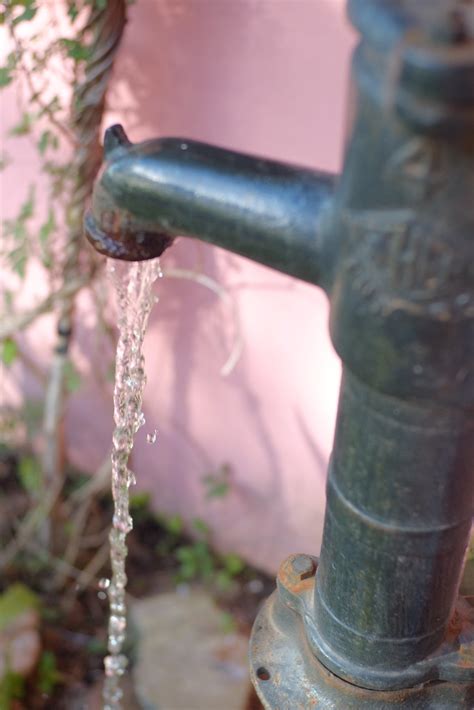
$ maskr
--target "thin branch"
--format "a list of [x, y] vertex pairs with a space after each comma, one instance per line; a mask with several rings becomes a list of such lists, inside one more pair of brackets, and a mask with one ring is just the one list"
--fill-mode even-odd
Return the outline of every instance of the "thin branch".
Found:
[[243, 339], [241, 326], [237, 306], [235, 300], [231, 295], [228, 289], [207, 275], [195, 271], [178, 268], [170, 268], [163, 271], [163, 275], [167, 277], [190, 280], [195, 282], [214, 292], [220, 299], [229, 303], [232, 310], [234, 325], [234, 341], [229, 355], [225, 363], [221, 368], [220, 373], [224, 377], [229, 376], [235, 367], [239, 360], [243, 350]]
[[110, 451], [108, 455], [96, 472], [87, 483], [83, 485], [71, 494], [69, 500], [76, 505], [99, 493], [108, 488], [110, 480], [112, 467]]
[[69, 608], [73, 603], [78, 591], [88, 587], [97, 579], [97, 575], [106, 563], [109, 556], [109, 543], [107, 539], [87, 565], [81, 572], [76, 579], [76, 583], [72, 589], [70, 589], [65, 598], [65, 609]]
[[25, 518], [21, 523], [14, 538], [9, 542], [3, 550], [0, 556], [0, 569], [5, 569], [22, 550], [29, 545], [31, 539], [35, 536], [38, 529], [47, 517], [55, 504], [62, 490], [62, 485], [58, 484], [50, 488], [42, 500]]
[[23, 330], [27, 327], [40, 316], [50, 312], [56, 304], [56, 302], [61, 300], [66, 296], [70, 296], [75, 294], [83, 288], [90, 280], [91, 274], [86, 275], [86, 276], [76, 279], [64, 284], [64, 286], [57, 291], [49, 294], [43, 301], [29, 311], [23, 313], [8, 317], [0, 324], [0, 340], [14, 336], [19, 330]]
[[30, 101], [36, 103], [43, 115], [47, 116], [50, 122], [61, 134], [69, 143], [74, 149], [77, 145], [73, 135], [62, 123], [58, 121], [48, 105], [44, 103], [40, 97], [41, 93], [34, 85], [31, 73], [23, 59], [23, 46], [16, 34], [12, 24], [10, 28], [11, 35], [15, 43], [16, 51], [20, 59], [22, 72], [26, 80], [30, 94]]

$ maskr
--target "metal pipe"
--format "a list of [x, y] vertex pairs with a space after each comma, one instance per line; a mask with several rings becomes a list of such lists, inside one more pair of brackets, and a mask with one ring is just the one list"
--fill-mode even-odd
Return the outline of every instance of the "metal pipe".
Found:
[[123, 258], [148, 258], [159, 254], [177, 233], [188, 233], [324, 287], [331, 302], [330, 333], [344, 368], [335, 442], [328, 480], [327, 510], [320, 562], [303, 555], [293, 556], [281, 565], [276, 592], [257, 617], [251, 642], [251, 675], [265, 707], [292, 710], [300, 708], [474, 708], [474, 606], [457, 593], [474, 510], [474, 219], [474, 9], [462, 0], [351, 0], [349, 15], [362, 34], [352, 67], [354, 103], [343, 172], [332, 197], [332, 177], [182, 140], [159, 140], [132, 147], [119, 130], [108, 134], [108, 161], [96, 187], [91, 214], [85, 219], [88, 236], [100, 251]]
[[98, 251], [126, 260], [139, 260], [159, 256], [176, 236], [194, 236], [309, 282], [319, 284], [330, 271], [326, 246], [324, 242], [324, 221], [329, 215], [335, 181], [331, 175], [238, 153], [202, 143], [176, 138], [165, 138], [132, 145], [119, 125], [108, 129], [105, 140], [106, 162], [95, 189], [91, 211], [85, 218], [86, 235]]

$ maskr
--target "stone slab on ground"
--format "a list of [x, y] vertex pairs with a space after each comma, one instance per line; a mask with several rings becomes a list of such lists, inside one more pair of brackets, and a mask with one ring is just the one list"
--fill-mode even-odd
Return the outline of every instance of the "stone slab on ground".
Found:
[[193, 589], [188, 594], [168, 593], [133, 602], [131, 606], [131, 616], [139, 638], [136, 661], [133, 676], [136, 694], [145, 710], [241, 710], [245, 709], [250, 687], [247, 660], [248, 638], [238, 633], [227, 633], [223, 632], [222, 613], [205, 592]]

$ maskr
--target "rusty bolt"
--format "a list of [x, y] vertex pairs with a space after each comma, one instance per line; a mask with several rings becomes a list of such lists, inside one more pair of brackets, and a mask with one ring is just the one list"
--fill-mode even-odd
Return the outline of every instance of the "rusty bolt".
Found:
[[310, 556], [304, 555], [298, 555], [291, 560], [292, 571], [298, 576], [301, 581], [313, 577], [316, 571], [316, 564], [314, 560]]

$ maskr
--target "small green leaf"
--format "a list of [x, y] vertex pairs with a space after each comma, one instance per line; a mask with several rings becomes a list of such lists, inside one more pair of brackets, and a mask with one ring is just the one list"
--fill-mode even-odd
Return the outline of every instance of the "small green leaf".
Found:
[[35, 190], [34, 186], [30, 186], [29, 192], [26, 201], [22, 204], [18, 218], [19, 221], [23, 222], [33, 216], [35, 207]]
[[230, 576], [235, 576], [241, 573], [245, 569], [245, 564], [241, 558], [237, 555], [233, 553], [229, 553], [222, 556], [222, 560], [226, 571]]
[[0, 68], [0, 89], [10, 84], [14, 77], [13, 73], [16, 68], [17, 64], [17, 56], [15, 52], [11, 52], [7, 57], [7, 61], [6, 65]]
[[12, 24], [15, 25], [19, 23], [24, 21], [28, 21], [34, 18], [36, 14], [37, 10], [36, 4], [35, 4], [34, 0], [24, 0], [20, 3], [15, 3], [26, 7], [23, 13], [15, 18]]
[[3, 293], [3, 297], [5, 309], [9, 312], [11, 311], [13, 307], [13, 303], [14, 295], [12, 291], [7, 289], [5, 289]]
[[37, 145], [39, 153], [43, 156], [49, 146], [50, 137], [51, 133], [49, 130], [46, 130], [42, 132]]
[[143, 511], [147, 510], [150, 506], [151, 501], [151, 497], [150, 493], [143, 491], [134, 494], [130, 496], [130, 507], [132, 511]]
[[66, 388], [69, 393], [73, 393], [79, 390], [82, 384], [82, 380], [81, 376], [74, 366], [72, 362], [68, 361], [65, 368], [64, 376], [65, 384]]
[[48, 212], [48, 217], [46, 221], [41, 226], [39, 232], [39, 237], [41, 245], [45, 247], [50, 236], [56, 228], [56, 224], [54, 212], [51, 206]]
[[27, 611], [39, 609], [39, 599], [36, 594], [25, 585], [21, 583], [16, 583], [9, 586], [6, 590], [0, 597], [0, 631], [4, 630], [7, 626], [19, 616]]
[[88, 59], [90, 55], [90, 48], [87, 46], [76, 40], [64, 38], [60, 40], [62, 45], [66, 50], [66, 54], [71, 58], [77, 61], [82, 61]]
[[24, 245], [14, 250], [10, 254], [10, 263], [14, 272], [23, 280], [26, 274], [27, 256]]
[[68, 3], [68, 9], [67, 13], [71, 21], [74, 22], [76, 19], [79, 13], [78, 6], [77, 8], [77, 4], [74, 0]]
[[21, 136], [26, 135], [31, 132], [32, 125], [33, 121], [33, 117], [29, 112], [24, 112], [22, 117], [19, 123], [14, 126], [10, 131], [10, 134], [14, 136]]
[[13, 78], [12, 69], [11, 69], [7, 66], [2, 66], [4, 67], [0, 67], [0, 88], [3, 88], [7, 86], [12, 82]]
[[16, 359], [18, 355], [18, 347], [14, 339], [10, 338], [6, 338], [2, 343], [1, 348], [1, 359], [5, 366], [9, 367], [13, 364]]
[[7, 671], [0, 680], [0, 710], [10, 710], [13, 706], [12, 701], [24, 699], [25, 693], [25, 679], [20, 674], [9, 671]]
[[206, 498], [208, 499], [225, 497], [230, 491], [230, 478], [231, 472], [229, 464], [223, 464], [216, 473], [211, 473], [204, 476], [202, 480], [206, 490]]
[[210, 532], [210, 529], [208, 525], [202, 519], [198, 518], [197, 518], [193, 520], [193, 526], [196, 531], [204, 536], [208, 536]]
[[18, 475], [24, 489], [31, 494], [36, 494], [40, 491], [42, 483], [41, 467], [36, 459], [30, 456], [25, 456], [20, 459], [18, 469]]
[[50, 695], [58, 683], [61, 681], [62, 677], [57, 668], [56, 658], [53, 652], [49, 651], [44, 651], [41, 656], [38, 666], [37, 685], [38, 689], [43, 693]]
[[166, 515], [157, 516], [158, 521], [162, 524], [166, 531], [172, 535], [177, 536], [181, 534], [184, 526], [182, 518], [178, 515], [164, 516]]

